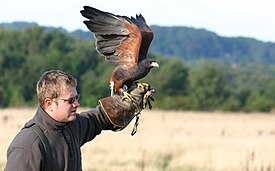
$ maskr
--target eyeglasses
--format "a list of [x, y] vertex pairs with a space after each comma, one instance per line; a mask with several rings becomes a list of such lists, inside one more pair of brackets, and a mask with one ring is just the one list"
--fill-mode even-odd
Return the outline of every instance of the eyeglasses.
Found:
[[68, 102], [69, 104], [73, 104], [75, 101], [75, 100], [79, 101], [80, 98], [80, 94], [77, 95], [68, 99], [58, 99], [61, 100]]

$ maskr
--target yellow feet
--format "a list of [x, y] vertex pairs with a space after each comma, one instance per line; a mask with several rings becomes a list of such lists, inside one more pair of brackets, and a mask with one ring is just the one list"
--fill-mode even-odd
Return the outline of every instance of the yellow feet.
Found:
[[131, 101], [134, 99], [132, 95], [125, 91], [121, 92], [123, 93], [122, 101], [123, 100], [127, 99]]
[[137, 82], [136, 84], [137, 88], [140, 88], [149, 87], [149, 84], [148, 84], [144, 82]]

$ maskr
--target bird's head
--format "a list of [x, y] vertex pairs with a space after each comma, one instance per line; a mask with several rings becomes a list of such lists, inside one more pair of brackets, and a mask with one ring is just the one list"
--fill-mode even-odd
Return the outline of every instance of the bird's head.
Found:
[[159, 68], [159, 64], [154, 60], [152, 59], [148, 59], [148, 57], [145, 61], [144, 59], [145, 65], [145, 67], [150, 69], [156, 67], [154, 68]]

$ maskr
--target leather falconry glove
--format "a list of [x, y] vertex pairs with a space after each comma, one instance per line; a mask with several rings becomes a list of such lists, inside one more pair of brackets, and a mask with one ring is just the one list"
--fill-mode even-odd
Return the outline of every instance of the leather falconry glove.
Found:
[[125, 128], [131, 122], [134, 117], [136, 117], [136, 121], [132, 132], [131, 135], [133, 135], [137, 132], [137, 128], [139, 121], [140, 116], [140, 112], [148, 106], [150, 110], [152, 108], [151, 101], [154, 101], [153, 96], [155, 92], [154, 88], [147, 84], [144, 84], [146, 85], [136, 87], [136, 88], [129, 92], [129, 93], [132, 97], [132, 99], [124, 99], [123, 100], [122, 95], [116, 95], [104, 98], [99, 100], [99, 103], [103, 112], [105, 113], [110, 121], [113, 125], [112, 131], [119, 131]]

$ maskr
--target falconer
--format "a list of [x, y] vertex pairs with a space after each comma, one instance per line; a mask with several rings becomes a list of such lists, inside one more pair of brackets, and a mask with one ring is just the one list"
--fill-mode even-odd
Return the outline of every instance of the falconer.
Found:
[[23, 129], [18, 133], [9, 146], [7, 153], [7, 161], [5, 171], [37, 171], [41, 170], [50, 171], [82, 171], [81, 152], [80, 148], [86, 143], [92, 140], [104, 130], [111, 130], [116, 131], [121, 130], [126, 127], [129, 123], [146, 105], [155, 90], [149, 87], [142, 87], [136, 88], [130, 93], [134, 100], [123, 99], [118, 95], [104, 98], [99, 100], [99, 105], [95, 108], [77, 114], [77, 110], [80, 105], [79, 101], [80, 95], [77, 90], [77, 80], [71, 75], [59, 70], [51, 70], [43, 73], [40, 79], [37, 83], [37, 95], [39, 103], [35, 115], [28, 121]]

